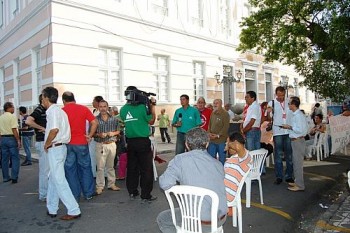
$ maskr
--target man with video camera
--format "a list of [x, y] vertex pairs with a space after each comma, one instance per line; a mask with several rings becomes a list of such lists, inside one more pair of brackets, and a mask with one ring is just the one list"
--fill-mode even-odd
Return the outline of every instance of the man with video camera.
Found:
[[138, 188], [140, 179], [141, 197], [142, 201], [151, 201], [156, 200], [156, 197], [151, 195], [151, 192], [153, 188], [153, 163], [152, 165], [153, 155], [151, 149], [151, 143], [149, 137], [150, 132], [148, 126], [154, 124], [155, 118], [155, 107], [156, 101], [153, 97], [149, 98], [150, 95], [156, 95], [152, 93], [147, 93], [139, 90], [134, 86], [128, 86], [125, 92], [127, 103], [120, 109], [120, 115], [125, 124], [125, 128], [127, 147], [127, 152], [128, 156], [127, 161], [127, 173], [126, 184], [130, 198], [135, 199], [139, 194]]

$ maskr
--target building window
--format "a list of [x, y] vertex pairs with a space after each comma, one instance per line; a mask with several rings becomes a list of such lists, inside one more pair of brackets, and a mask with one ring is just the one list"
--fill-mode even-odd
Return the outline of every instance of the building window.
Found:
[[193, 79], [194, 101], [197, 101], [199, 97], [204, 97], [204, 63], [195, 61], [194, 63], [193, 61]]
[[265, 73], [265, 89], [266, 97], [266, 101], [269, 101], [273, 99], [273, 89], [272, 78], [272, 74], [270, 73]]
[[163, 15], [168, 16], [168, 0], [152, 0], [152, 8], [155, 13], [159, 15]]
[[257, 71], [253, 70], [246, 69], [245, 72], [245, 77], [246, 91], [255, 91], [256, 93], [256, 72]]
[[0, 27], [4, 26], [3, 25], [4, 11], [3, 2], [4, 1], [0, 0]]
[[116, 49], [100, 48], [99, 51], [99, 89], [98, 94], [104, 97], [107, 101], [121, 101], [121, 80], [120, 76], [121, 66], [121, 51]]
[[35, 77], [34, 77], [37, 81], [36, 83], [37, 93], [41, 93], [42, 85], [42, 72], [41, 61], [41, 57], [40, 48], [39, 48], [34, 51], [34, 59], [35, 71]]
[[188, 3], [188, 7], [189, 17], [192, 24], [197, 26], [199, 27], [203, 27], [203, 0], [189, 0]]
[[220, 10], [221, 14], [221, 32], [224, 34], [228, 34], [226, 35], [230, 36], [232, 31], [231, 28], [231, 17], [230, 0], [221, 0]]
[[154, 70], [153, 81], [155, 88], [156, 86], [156, 91], [157, 97], [159, 101], [168, 101], [169, 99], [169, 85], [168, 81], [169, 73], [169, 66], [168, 61], [169, 63], [169, 59], [167, 56], [163, 56], [155, 55], [154, 58]]
[[17, 15], [19, 12], [19, 0], [13, 0], [9, 1], [10, 3], [10, 8], [11, 12], [13, 15]]

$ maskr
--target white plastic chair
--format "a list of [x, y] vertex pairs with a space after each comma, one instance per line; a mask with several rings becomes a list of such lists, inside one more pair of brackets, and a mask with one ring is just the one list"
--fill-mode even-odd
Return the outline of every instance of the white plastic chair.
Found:
[[263, 169], [263, 165], [265, 161], [268, 151], [264, 149], [258, 149], [260, 150], [255, 150], [248, 152], [251, 156], [252, 160], [252, 166], [250, 171], [245, 181], [246, 185], [246, 207], [250, 209], [251, 197], [251, 181], [254, 180], [258, 180], [259, 184], [260, 198], [261, 204], [265, 204], [263, 202], [263, 196], [261, 178], [261, 174]]
[[250, 170], [250, 167], [249, 170], [245, 173], [240, 182], [237, 190], [236, 195], [233, 201], [227, 203], [228, 207], [232, 207], [232, 222], [234, 227], [237, 227], [237, 219], [238, 221], [238, 225], [239, 233], [242, 233], [242, 211], [241, 196], [241, 192], [246, 179], [249, 174]]
[[[171, 188], [165, 191], [165, 194], [170, 206], [171, 210], [172, 217], [173, 223], [176, 228], [176, 232], [197, 233], [202, 233], [201, 210], [203, 202], [205, 196], [210, 196], [212, 204], [211, 207], [211, 232], [220, 233], [224, 231], [221, 225], [218, 229], [217, 224], [218, 218], [217, 214], [218, 212], [219, 200], [218, 196], [214, 191], [204, 188], [186, 185], [176, 185]], [[174, 195], [178, 203], [181, 213], [181, 224], [179, 227], [177, 224], [174, 204], [171, 195], [172, 194]]]
[[271, 160], [272, 165], [276, 164], [274, 162], [274, 153], [271, 153], [269, 157], [266, 157], [265, 162], [266, 163], [266, 167], [269, 167], [270, 165], [270, 158]]
[[324, 140], [325, 135], [324, 133], [316, 132], [314, 136], [314, 144], [310, 146], [311, 148], [311, 154], [317, 153], [316, 154], [317, 158], [317, 162], [318, 162], [323, 159], [322, 144]]
[[330, 131], [326, 130], [324, 134], [322, 143], [323, 151], [323, 157], [325, 158], [329, 157], [329, 152], [328, 137], [328, 132]]

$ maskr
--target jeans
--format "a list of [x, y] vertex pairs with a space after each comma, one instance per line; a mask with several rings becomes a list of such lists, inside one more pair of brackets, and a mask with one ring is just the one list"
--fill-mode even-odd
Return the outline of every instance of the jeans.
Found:
[[185, 152], [185, 133], [177, 132], [176, 150], [176, 151], [175, 155], [180, 154]]
[[92, 140], [89, 143], [89, 149], [91, 164], [91, 168], [93, 176], [94, 177], [96, 177], [96, 157], [95, 153], [96, 147], [96, 141]]
[[[20, 164], [19, 150], [17, 141], [15, 137], [2, 137], [1, 140], [2, 160], [2, 170], [3, 180], [6, 181], [11, 180], [9, 179], [17, 180], [19, 172]], [[11, 174], [11, 178], [9, 175], [9, 161], [11, 157], [12, 163]]]
[[283, 135], [273, 136], [274, 146], [274, 152], [275, 168], [275, 172], [276, 178], [284, 179], [283, 178], [283, 166], [282, 159], [283, 155], [284, 155], [286, 163], [286, 169], [284, 178], [287, 179], [292, 179], [293, 177], [293, 171], [292, 154], [291, 139], [290, 139], [288, 134]]
[[47, 209], [50, 214], [57, 214], [59, 207], [59, 200], [61, 200], [66, 207], [69, 215], [77, 215], [81, 213], [79, 206], [73, 195], [71, 190], [65, 177], [64, 166], [65, 161], [67, 153], [67, 149], [65, 145], [54, 147], [48, 149], [48, 153], [47, 153], [50, 171], [48, 188], [47, 199]]
[[[159, 128], [160, 130], [161, 138], [162, 142], [165, 142], [166, 140], [167, 138], [168, 143], [172, 142], [171, 141], [170, 137], [168, 133], [168, 128]], [[166, 137], [166, 139], [164, 138]]]
[[224, 166], [224, 164], [226, 160], [226, 152], [224, 151], [225, 149], [225, 143], [222, 143], [218, 144], [210, 142], [207, 151], [208, 149], [208, 152], [212, 157], [216, 159], [216, 156], [217, 152], [219, 156], [219, 160]]
[[26, 157], [25, 161], [30, 162], [32, 162], [31, 156], [31, 152], [30, 148], [31, 146], [31, 142], [32, 136], [22, 136], [22, 141], [24, 152], [25, 150]]
[[65, 175], [74, 196], [78, 201], [82, 191], [84, 198], [90, 197], [94, 194], [95, 190], [95, 183], [92, 172], [91, 167], [91, 163], [89, 151], [89, 145], [73, 145], [67, 144], [67, 157], [64, 166], [65, 171]]
[[38, 141], [35, 143], [35, 147], [37, 151], [39, 158], [39, 199], [41, 200], [45, 200], [47, 196], [48, 185], [49, 171], [50, 171], [49, 167], [48, 158], [47, 154], [44, 149], [44, 141]]
[[141, 198], [148, 199], [152, 197], [151, 192], [153, 189], [153, 155], [151, 149], [151, 143], [149, 138], [128, 138], [127, 143], [127, 171], [126, 184], [129, 194], [138, 195], [138, 186], [140, 181], [141, 193]]
[[260, 143], [261, 136], [261, 132], [260, 129], [256, 129], [254, 128], [252, 129], [246, 133], [246, 149], [250, 151], [255, 150], [257, 150], [261, 148]]

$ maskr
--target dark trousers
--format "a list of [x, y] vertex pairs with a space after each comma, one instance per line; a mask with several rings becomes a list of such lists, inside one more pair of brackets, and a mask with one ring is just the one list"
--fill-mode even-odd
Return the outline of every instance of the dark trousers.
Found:
[[[170, 137], [168, 133], [168, 128], [160, 128], [161, 139], [163, 143], [164, 142], [166, 141], [167, 138], [168, 144], [171, 140]], [[164, 138], [166, 137], [166, 139]]]
[[153, 155], [151, 149], [151, 143], [149, 138], [127, 138], [127, 151], [128, 155], [127, 160], [127, 173], [126, 184], [129, 194], [138, 195], [138, 188], [139, 182], [141, 189], [141, 199], [147, 199], [151, 198], [151, 192], [153, 188], [153, 163], [152, 165]]

